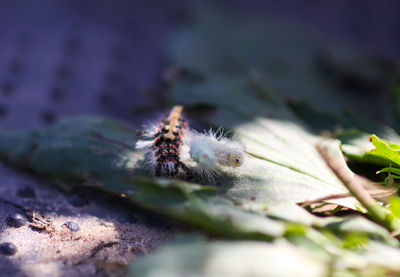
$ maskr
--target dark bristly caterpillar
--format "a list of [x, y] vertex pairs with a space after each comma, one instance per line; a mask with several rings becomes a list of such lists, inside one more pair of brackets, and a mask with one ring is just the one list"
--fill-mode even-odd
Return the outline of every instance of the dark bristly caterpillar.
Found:
[[161, 121], [158, 126], [152, 125], [145, 128], [143, 140], [139, 140], [136, 145], [136, 148], [141, 149], [147, 148], [147, 155], [148, 163], [151, 167], [154, 175], [159, 176], [175, 177], [183, 173], [190, 177], [190, 171], [181, 160], [181, 150], [183, 142], [184, 134], [188, 127], [187, 122], [182, 117], [183, 106], [174, 106], [171, 111], [168, 117]]

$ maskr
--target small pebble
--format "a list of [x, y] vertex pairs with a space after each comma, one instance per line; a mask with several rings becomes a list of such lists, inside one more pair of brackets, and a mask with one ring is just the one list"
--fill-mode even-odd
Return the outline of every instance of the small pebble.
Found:
[[17, 249], [15, 245], [11, 243], [5, 242], [0, 244], [0, 252], [1, 254], [10, 256], [15, 254], [17, 251]]
[[15, 214], [7, 216], [6, 221], [7, 226], [17, 228], [19, 228], [25, 225], [27, 221], [26, 217], [20, 214], [16, 213]]
[[36, 197], [36, 193], [35, 192], [31, 187], [27, 186], [23, 188], [17, 190], [17, 195], [22, 198], [34, 198]]
[[62, 225], [65, 226], [70, 230], [73, 232], [78, 232], [80, 229], [79, 225], [74, 222], [70, 221], [66, 222]]
[[73, 194], [68, 200], [68, 201], [72, 206], [77, 207], [82, 207], [89, 204], [89, 200], [85, 197], [79, 194]]

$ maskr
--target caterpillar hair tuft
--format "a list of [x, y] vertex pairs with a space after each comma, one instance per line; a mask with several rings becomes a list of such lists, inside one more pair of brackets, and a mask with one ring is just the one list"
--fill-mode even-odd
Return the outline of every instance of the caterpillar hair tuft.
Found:
[[143, 138], [136, 143], [136, 149], [146, 149], [147, 164], [151, 167], [154, 176], [161, 176], [174, 177], [183, 172], [190, 175], [190, 171], [181, 160], [181, 151], [184, 138], [184, 135], [188, 128], [188, 124], [182, 117], [183, 106], [174, 106], [171, 111], [168, 117], [161, 120], [158, 125], [154, 125], [154, 124], [146, 126], [143, 134]]

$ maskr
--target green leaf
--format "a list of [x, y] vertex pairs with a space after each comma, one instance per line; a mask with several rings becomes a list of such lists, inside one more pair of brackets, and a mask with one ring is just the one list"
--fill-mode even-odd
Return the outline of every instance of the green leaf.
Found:
[[[375, 163], [384, 166], [389, 166], [394, 163], [384, 155], [376, 154], [374, 145], [370, 141], [369, 139], [371, 135], [367, 133], [360, 131], [356, 129], [353, 129], [342, 132], [338, 137], [338, 138], [342, 143], [341, 149], [346, 156], [352, 160], [360, 162]], [[389, 132], [381, 133], [385, 140], [392, 140], [390, 141], [400, 142], [400, 138], [396, 133], [389, 129], [386, 130]]]
[[[131, 266], [130, 276], [247, 276], [324, 276], [327, 271], [327, 267], [321, 262], [321, 256], [314, 256], [307, 252], [299, 249], [286, 242], [265, 243], [257, 242], [237, 242], [221, 241], [207, 242], [199, 238], [191, 238], [185, 237], [164, 247], [155, 255], [139, 260]], [[291, 261], [289, 266], [281, 261]]]
[[[114, 121], [88, 117], [67, 119], [50, 129], [19, 132], [0, 131], [0, 156], [17, 166], [49, 176], [72, 188], [76, 185], [92, 186], [124, 197], [141, 206], [193, 224], [209, 232], [225, 237], [246, 239], [271, 240], [289, 233], [294, 234], [293, 226], [297, 226], [297, 230], [308, 230], [309, 226], [331, 229], [332, 220], [315, 217], [294, 203], [292, 194], [286, 191], [287, 196], [279, 191], [270, 193], [268, 186], [283, 184], [287, 185], [293, 182], [292, 193], [302, 185], [298, 179], [305, 178], [303, 173], [268, 162], [264, 159], [249, 157], [249, 166], [235, 170], [227, 170], [219, 180], [221, 186], [202, 186], [174, 179], [151, 178], [143, 177], [150, 173], [141, 168], [143, 161], [143, 153], [132, 149], [136, 139], [135, 130], [126, 125]], [[266, 168], [272, 175], [264, 180], [252, 177], [248, 170], [257, 170], [257, 167]], [[282, 177], [294, 176], [291, 181], [276, 175], [275, 170], [287, 170], [287, 175]], [[296, 132], [301, 130], [299, 137], [305, 138], [309, 135], [302, 129], [294, 128]], [[300, 193], [304, 195], [308, 193], [308, 187], [304, 187]], [[387, 234], [380, 230], [382, 239], [387, 240]], [[337, 235], [348, 231], [336, 229]], [[297, 222], [299, 225], [287, 225], [287, 222]], [[358, 231], [368, 234], [368, 230], [362, 228]], [[278, 199], [269, 198], [272, 196], [282, 198]], [[308, 177], [310, 181], [316, 178]], [[250, 198], [254, 193], [255, 199]], [[330, 191], [328, 186], [324, 189]], [[316, 154], [315, 159], [320, 159]], [[285, 131], [290, 133], [291, 129]]]
[[[386, 173], [386, 172], [388, 173], [400, 175], [400, 170], [399, 168], [387, 167], [385, 168], [384, 168], [380, 170], [377, 172], [378, 174], [381, 173]], [[395, 177], [394, 175], [393, 177]]]
[[396, 143], [388, 142], [384, 140], [379, 138], [375, 135], [371, 135], [370, 140], [375, 147], [375, 149], [373, 149], [367, 152], [368, 155], [371, 155], [379, 157], [387, 160], [393, 163], [397, 166], [400, 166], [400, 145]]
[[[243, 138], [248, 151], [253, 148], [254, 154], [248, 156], [245, 166], [232, 170], [226, 170], [218, 180], [221, 186], [201, 186], [172, 179], [152, 179], [140, 177], [150, 174], [143, 167], [143, 152], [132, 149], [136, 139], [135, 130], [126, 125], [114, 121], [88, 117], [66, 119], [50, 129], [19, 132], [0, 131], [0, 156], [17, 166], [49, 176], [71, 189], [77, 185], [91, 186], [121, 195], [142, 206], [194, 224], [207, 230], [224, 236], [262, 239], [267, 240], [283, 234], [284, 228], [281, 222], [269, 218], [268, 215], [310, 225], [319, 220], [295, 205], [296, 202], [344, 190], [341, 184], [326, 167], [313, 146], [313, 137], [300, 127], [290, 123], [281, 126], [279, 122], [262, 122], [258, 119], [256, 124], [249, 124], [246, 128], [256, 128], [253, 132], [263, 130], [264, 126], [271, 126], [268, 136], [272, 139], [276, 136], [275, 141], [268, 146], [258, 140]], [[286, 148], [292, 151], [289, 156], [279, 151], [279, 147], [288, 142], [279, 139], [278, 132], [282, 135], [291, 135], [302, 144], [301, 152], [296, 145], [287, 144]], [[319, 167], [324, 174], [312, 171]], [[309, 157], [303, 154], [309, 148]], [[272, 151], [264, 157], [263, 151]], [[342, 205], [352, 205], [349, 200]], [[297, 156], [300, 161], [292, 161]], [[311, 141], [303, 140], [309, 136]]]
[[342, 218], [340, 220], [336, 219], [336, 222], [329, 222], [329, 219], [323, 226], [324, 230], [328, 230], [340, 237], [346, 239], [354, 233], [366, 238], [371, 239], [375, 239], [381, 241], [385, 241], [389, 245], [395, 246], [399, 246], [399, 242], [395, 239], [392, 236], [386, 229], [379, 225], [363, 217], [359, 216], [352, 216], [348, 217]]
[[267, 240], [275, 236], [280, 236], [285, 229], [282, 224], [261, 214], [247, 211], [228, 198], [219, 196], [216, 188], [187, 183], [179, 180], [158, 178], [154, 179], [139, 177], [149, 175], [143, 167], [143, 152], [137, 151], [133, 148], [136, 140], [135, 130], [128, 126], [114, 121], [88, 117], [68, 119], [49, 129], [20, 132], [0, 132], [0, 156], [17, 166], [29, 169], [62, 182], [64, 188], [72, 188], [77, 185], [91, 186], [118, 194], [131, 200], [135, 203], [155, 211], [165, 213], [173, 217], [178, 218], [202, 227], [208, 231], [231, 237], [247, 237]]
[[271, 243], [264, 242], [206, 241], [200, 237], [181, 237], [163, 247], [154, 255], [142, 258], [132, 265], [130, 271], [130, 276], [258, 276], [382, 276], [386, 276], [387, 272], [392, 270], [396, 273], [400, 268], [400, 251], [396, 248], [377, 242], [370, 242], [364, 237], [357, 237], [349, 235], [345, 244], [353, 251], [332, 245], [322, 252], [317, 248], [300, 249], [282, 239]]
[[394, 216], [397, 216], [395, 217], [400, 218], [400, 199], [397, 197], [393, 197], [390, 202], [390, 206], [389, 207]]

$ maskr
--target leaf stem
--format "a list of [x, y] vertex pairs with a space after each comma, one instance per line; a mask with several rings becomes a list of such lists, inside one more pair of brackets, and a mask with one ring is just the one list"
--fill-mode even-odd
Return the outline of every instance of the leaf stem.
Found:
[[354, 173], [348, 168], [343, 156], [338, 146], [334, 147], [328, 141], [324, 141], [321, 143], [317, 144], [317, 149], [326, 162], [329, 167], [343, 183], [349, 191], [367, 210], [373, 220], [384, 227], [391, 232], [400, 230], [400, 220], [392, 215], [389, 211], [380, 205], [378, 203], [368, 192], [364, 187], [372, 182], [371, 181]]

